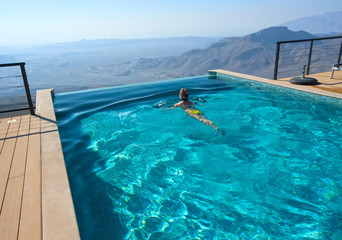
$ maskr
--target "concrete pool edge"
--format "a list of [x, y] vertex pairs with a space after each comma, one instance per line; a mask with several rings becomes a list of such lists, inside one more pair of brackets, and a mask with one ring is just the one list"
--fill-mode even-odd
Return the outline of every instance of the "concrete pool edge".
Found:
[[251, 80], [253, 81], [276, 86], [294, 90], [305, 92], [317, 95], [334, 98], [342, 100], [342, 94], [341, 94], [334, 92], [327, 91], [315, 88], [313, 86], [305, 85], [295, 85], [288, 82], [273, 80], [265, 78], [234, 72], [229, 71], [220, 69], [216, 69], [214, 70], [210, 70], [209, 69], [208, 74], [212, 76], [217, 76], [217, 74], [219, 74], [236, 77]]
[[80, 239], [77, 221], [67, 174], [62, 148], [53, 104], [53, 89], [46, 89], [44, 90], [38, 90], [36, 98], [36, 114], [41, 120], [41, 193], [42, 215], [42, 233], [43, 239]]

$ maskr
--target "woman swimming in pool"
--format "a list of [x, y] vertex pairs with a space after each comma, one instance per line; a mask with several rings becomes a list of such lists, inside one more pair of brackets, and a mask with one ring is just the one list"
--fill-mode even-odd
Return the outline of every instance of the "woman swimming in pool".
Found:
[[176, 104], [171, 108], [169, 109], [175, 109], [173, 108], [179, 107], [183, 109], [188, 115], [200, 121], [209, 126], [213, 127], [215, 130], [220, 132], [223, 133], [223, 131], [219, 130], [217, 126], [210, 120], [198, 110], [194, 107], [195, 103], [191, 102], [189, 99], [189, 94], [187, 90], [187, 89], [182, 88], [180, 91], [179, 96], [181, 100], [180, 102]]

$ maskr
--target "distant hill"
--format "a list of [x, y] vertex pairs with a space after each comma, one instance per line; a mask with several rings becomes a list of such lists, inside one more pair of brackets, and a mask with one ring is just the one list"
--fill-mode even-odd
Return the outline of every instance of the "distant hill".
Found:
[[338, 33], [342, 33], [342, 11], [337, 11], [339, 12], [328, 12], [322, 15], [306, 17], [286, 22], [280, 25], [282, 26], [286, 26], [290, 29], [296, 31], [302, 30], [313, 34], [323, 34]]
[[111, 58], [129, 59], [143, 57], [155, 57], [177, 55], [194, 48], [203, 48], [207, 47], [212, 43], [222, 39], [222, 37], [175, 37], [171, 38], [157, 38], [135, 39], [105, 39], [83, 40], [72, 42], [66, 42], [40, 45], [28, 47], [11, 48], [1, 47], [0, 45], [0, 54], [16, 55], [21, 54], [25, 54], [26, 57], [30, 58], [30, 55], [39, 55], [43, 57], [48, 56], [61, 56], [64, 54], [83, 55], [81, 54], [99, 55], [103, 56], [111, 54]]
[[314, 36], [306, 32], [302, 31], [295, 32], [290, 30], [286, 27], [271, 27], [243, 37], [226, 38], [215, 43], [205, 49], [195, 49], [184, 53], [177, 57], [147, 58], [141, 58], [132, 66], [124, 71], [127, 75], [131, 75], [147, 73], [151, 75], [159, 75], [160, 79], [166, 78], [190, 76], [195, 75], [206, 74], [209, 69], [224, 69], [258, 76], [271, 78], [273, 73], [274, 65], [274, 59], [277, 41], [295, 40], [300, 39], [314, 38]]
[[[223, 37], [175, 37], [169, 38], [131, 39], [132, 40], [118, 39], [83, 40], [75, 42], [70, 42], [50, 44], [27, 47], [0, 47], [0, 63], [19, 62], [26, 62], [26, 69], [32, 90], [44, 88], [54, 88], [56, 92], [77, 90], [133, 83], [152, 80], [147, 76], [136, 76], [125, 77], [126, 73], [122, 71], [140, 58], [156, 58], [166, 56], [176, 56], [181, 54], [194, 48], [206, 48]], [[10, 75], [4, 67], [0, 73], [0, 77]]]

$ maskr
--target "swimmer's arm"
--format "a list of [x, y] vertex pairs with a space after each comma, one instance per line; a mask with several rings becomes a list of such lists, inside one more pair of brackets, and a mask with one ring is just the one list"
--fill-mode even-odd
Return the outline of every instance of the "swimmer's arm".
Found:
[[203, 106], [203, 104], [196, 102], [191, 102], [192, 105], [201, 106]]
[[201, 106], [203, 105], [196, 102], [190, 102], [192, 106], [193, 105]]
[[165, 110], [171, 110], [175, 108], [180, 106], [180, 103], [175, 104], [173, 107], [166, 109], [162, 109]]
[[176, 107], [170, 107], [172, 108], [161, 109], [162, 111], [166, 111], [174, 109]]

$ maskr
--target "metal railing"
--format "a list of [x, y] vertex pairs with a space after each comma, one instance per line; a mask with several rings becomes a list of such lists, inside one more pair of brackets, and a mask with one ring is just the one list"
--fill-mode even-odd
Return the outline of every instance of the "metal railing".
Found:
[[[23, 87], [25, 88], [26, 96], [29, 107], [30, 113], [31, 115], [35, 115], [31, 96], [29, 86], [26, 72], [25, 67], [25, 62], [21, 62], [17, 63], [14, 63], [0, 64], [0, 68], [7, 67], [13, 67], [18, 66], [20, 67], [21, 75], [9, 76], [0, 76], [0, 80], [3, 79], [7, 78], [11, 78], [22, 77], [24, 85], [22, 86], [10, 86], [0, 87], [0, 90], [3, 90], [11, 88], [19, 88]], [[25, 110], [23, 109], [14, 109], [6, 111], [1, 111], [4, 112], [20, 110]]]
[[[300, 71], [303, 67], [303, 65], [306, 65], [306, 74], [309, 75], [310, 71], [313, 61], [313, 56], [315, 56], [315, 63], [319, 66], [315, 67], [320, 69], [330, 67], [334, 64], [341, 64], [342, 44], [342, 36], [336, 36], [334, 37], [330, 37], [309, 39], [286, 41], [281, 41], [277, 42], [276, 53], [275, 57], [274, 74], [273, 78], [275, 81], [278, 77], [279, 71], [279, 66], [283, 66], [285, 69], [282, 73], [295, 72]], [[341, 43], [327, 44], [327, 40], [331, 40], [341, 39]], [[319, 45], [315, 48], [321, 50], [317, 54], [313, 54], [314, 44], [315, 42]], [[291, 45], [297, 45], [294, 49], [288, 46]], [[287, 48], [281, 50], [281, 46], [286, 46], [287, 44]], [[292, 69], [290, 68], [296, 65], [296, 69]], [[300, 54], [296, 55], [296, 52], [300, 52]], [[283, 56], [279, 55], [283, 52]], [[283, 63], [279, 62], [283, 59]], [[329, 64], [325, 66], [321, 64]], [[339, 47], [339, 50], [336, 49]]]

